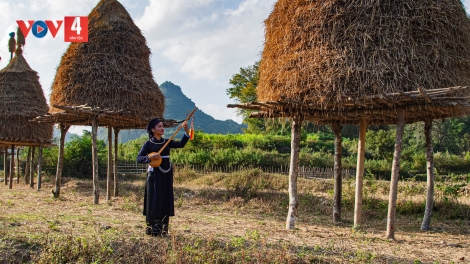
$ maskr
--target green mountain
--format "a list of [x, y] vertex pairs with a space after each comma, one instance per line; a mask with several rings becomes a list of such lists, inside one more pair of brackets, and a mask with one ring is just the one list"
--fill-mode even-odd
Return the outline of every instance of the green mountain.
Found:
[[[181, 120], [185, 119], [188, 113], [196, 107], [194, 102], [183, 94], [180, 87], [168, 81], [166, 81], [159, 86], [166, 99], [165, 103], [166, 103], [164, 118], [171, 119]], [[215, 119], [211, 116], [198, 109], [194, 115], [194, 125], [195, 129], [211, 134], [228, 134], [226, 133], [235, 134], [242, 133], [242, 129], [247, 126], [236, 123], [232, 120], [227, 120], [223, 121]]]
[[[167, 119], [184, 120], [187, 116], [196, 106], [194, 102], [183, 94], [180, 87], [168, 81], [166, 81], [159, 86], [160, 89], [165, 97], [165, 109], [164, 118]], [[196, 131], [202, 131], [211, 134], [237, 134], [242, 133], [242, 128], [246, 128], [246, 125], [237, 123], [232, 120], [227, 120], [223, 121], [215, 119], [211, 116], [198, 109], [194, 115], [194, 126]], [[138, 138], [147, 132], [143, 129], [136, 129], [132, 130], [124, 130], [119, 132], [119, 142], [123, 143]], [[98, 131], [98, 138], [107, 141], [107, 129], [100, 127]], [[170, 137], [177, 128], [167, 128], [165, 131], [165, 137]], [[184, 129], [182, 128], [176, 137], [178, 140], [182, 135]]]

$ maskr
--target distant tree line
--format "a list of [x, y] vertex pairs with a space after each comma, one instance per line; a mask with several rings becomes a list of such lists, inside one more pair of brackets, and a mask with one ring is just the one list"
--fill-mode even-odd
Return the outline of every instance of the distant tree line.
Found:
[[[265, 133], [225, 134], [207, 134], [197, 130], [194, 140], [188, 142], [185, 148], [171, 151], [171, 159], [174, 164], [221, 166], [285, 167], [289, 164], [290, 154], [290, 134], [280, 130]], [[438, 174], [461, 173], [470, 173], [470, 119], [465, 117], [434, 121], [433, 134], [435, 158], [435, 169]], [[369, 127], [366, 139], [366, 155], [365, 170], [366, 176], [389, 179], [394, 148], [395, 136], [395, 126], [383, 126], [381, 127]], [[300, 166], [321, 167], [333, 167], [334, 154], [333, 141], [335, 137], [328, 126], [308, 128], [312, 124], [305, 124], [301, 137]], [[406, 125], [404, 140], [401, 168], [402, 177], [425, 177], [425, 146], [422, 123]], [[90, 178], [92, 174], [91, 133], [85, 130], [82, 136], [74, 135], [70, 141], [65, 144], [64, 165], [64, 176], [83, 178]], [[357, 132], [350, 132], [351, 136], [343, 138], [343, 168], [355, 168], [357, 156]], [[143, 143], [147, 140], [147, 136], [143, 136], [119, 145], [119, 161], [135, 161], [137, 154]], [[43, 168], [45, 172], [54, 175], [56, 167], [58, 151], [58, 146], [43, 149]], [[100, 169], [100, 176], [106, 176], [107, 148], [105, 141], [97, 140]], [[26, 160], [26, 151], [22, 151], [22, 160]], [[317, 131], [308, 133], [307, 129]], [[346, 129], [355, 130], [351, 127]]]

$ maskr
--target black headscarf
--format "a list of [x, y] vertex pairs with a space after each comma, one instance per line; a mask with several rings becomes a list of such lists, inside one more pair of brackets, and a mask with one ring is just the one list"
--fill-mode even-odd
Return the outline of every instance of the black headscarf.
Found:
[[161, 122], [158, 118], [153, 118], [155, 119], [150, 120], [146, 128], [148, 135], [149, 133], [149, 138], [152, 138], [153, 137], [153, 133], [151, 129], [155, 127], [157, 124]]

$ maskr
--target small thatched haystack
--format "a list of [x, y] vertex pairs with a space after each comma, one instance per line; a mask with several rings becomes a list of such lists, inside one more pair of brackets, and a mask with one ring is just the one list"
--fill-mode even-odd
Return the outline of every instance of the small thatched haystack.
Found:
[[31, 122], [29, 121], [38, 116], [47, 114], [49, 109], [43, 91], [39, 82], [39, 78], [37, 72], [31, 69], [22, 54], [21, 48], [17, 48], [16, 55], [5, 68], [0, 71], [0, 144], [9, 145], [13, 144], [26, 146], [30, 145], [49, 144], [52, 142], [53, 125], [49, 123], [43, 123]]
[[[310, 0], [279, 0], [266, 22], [265, 45], [260, 65], [260, 79], [257, 89], [258, 102], [285, 102], [286, 98], [308, 104], [308, 109], [335, 110], [347, 110], [347, 104], [367, 108], [372, 96], [381, 95], [392, 95], [383, 100], [382, 106], [375, 104], [372, 108], [391, 106], [400, 107], [409, 103], [401, 101], [404, 92], [419, 94], [418, 89], [429, 90], [454, 86], [470, 86], [470, 21], [467, 17], [461, 2], [457, 0], [429, 1], [367, 1], [353, 0], [349, 1], [327, 0], [318, 1]], [[455, 107], [448, 115], [435, 113], [439, 118], [457, 115]], [[468, 92], [452, 94], [453, 97], [466, 96]], [[421, 117], [406, 116], [407, 121]]]
[[[133, 128], [132, 121], [140, 121], [135, 119], [122, 119], [127, 116], [140, 117], [146, 121], [156, 117], [163, 117], [164, 105], [164, 97], [153, 78], [149, 61], [150, 51], [143, 36], [124, 7], [117, 0], [101, 0], [88, 16], [89, 22], [88, 26], [89, 34], [87, 43], [71, 43], [64, 55], [58, 68], [52, 87], [52, 93], [50, 99], [51, 105], [72, 106], [88, 105], [93, 108], [107, 109], [111, 111], [121, 112], [122, 116], [118, 115], [100, 118], [99, 122], [101, 126], [127, 127]], [[59, 108], [51, 107], [51, 112], [61, 112]], [[89, 121], [80, 124], [90, 125]], [[74, 121], [70, 124], [79, 124]]]

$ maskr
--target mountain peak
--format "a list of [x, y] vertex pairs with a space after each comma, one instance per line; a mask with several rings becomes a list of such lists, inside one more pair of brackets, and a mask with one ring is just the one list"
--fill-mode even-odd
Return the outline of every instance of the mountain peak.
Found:
[[[165, 107], [164, 118], [169, 119], [184, 120], [187, 116], [187, 111], [190, 111], [196, 107], [194, 102], [183, 94], [180, 86], [176, 85], [169, 81], [164, 81], [159, 87], [165, 97]], [[242, 133], [241, 129], [246, 127], [245, 125], [239, 124], [232, 120], [227, 120], [223, 121], [215, 119], [211, 116], [198, 109], [194, 115], [194, 123], [195, 129], [200, 130], [206, 133], [217, 134], [227, 134], [225, 133], [235, 134]]]

